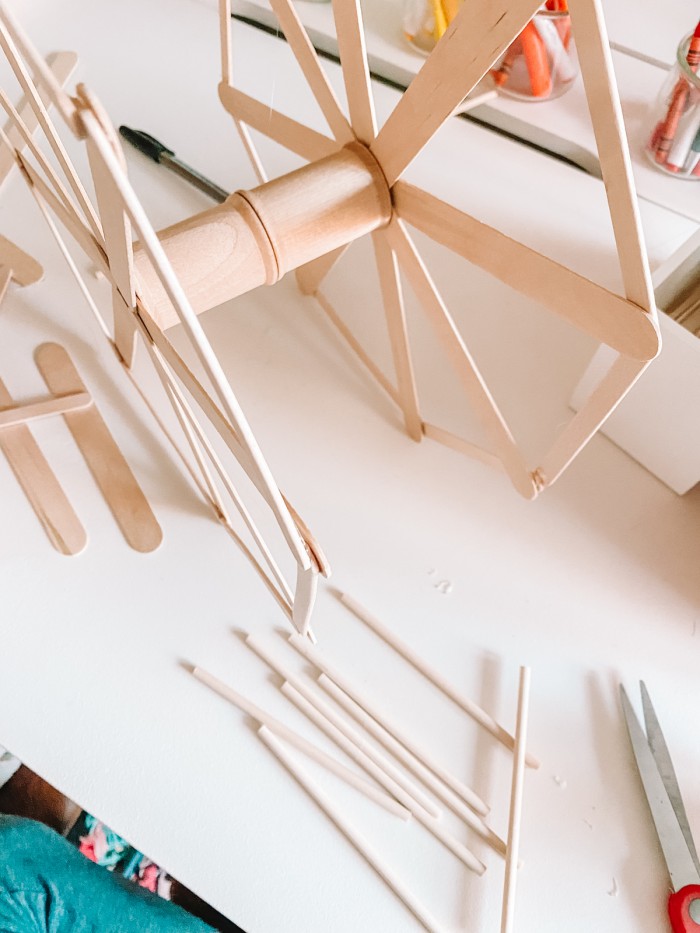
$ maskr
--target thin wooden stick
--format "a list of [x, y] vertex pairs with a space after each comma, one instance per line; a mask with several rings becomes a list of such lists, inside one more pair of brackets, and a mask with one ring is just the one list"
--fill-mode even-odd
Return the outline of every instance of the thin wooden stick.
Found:
[[318, 684], [349, 714], [389, 751], [396, 759], [400, 761], [468, 826], [483, 838], [495, 851], [504, 857], [506, 850], [505, 842], [479, 817], [463, 803], [458, 796], [454, 793], [382, 726], [332, 680], [324, 672], [318, 676]]
[[[101, 243], [102, 239], [102, 232], [99, 220], [83, 186], [51, 121], [47, 111], [4, 23], [5, 11], [0, 7], [0, 44], [16, 77], [34, 112], [41, 128], [65, 176], [96, 239]], [[74, 106], [61, 87], [59, 97], [52, 93], [55, 106], [62, 110], [62, 101], [65, 97], [70, 103], [71, 112], [67, 120], [72, 126], [75, 112]], [[37, 61], [45, 65], [42, 59], [37, 56]], [[33, 58], [31, 63], [36, 64]]]
[[655, 318], [631, 301], [624, 299], [534, 250], [410, 184], [398, 181], [392, 192], [396, 210], [402, 220], [469, 261], [598, 340], [627, 355], [639, 359], [651, 359], [657, 354], [659, 339]]
[[4, 265], [0, 265], [0, 305], [1, 305], [7, 293], [10, 284], [13, 278], [13, 270], [10, 266]]
[[391, 797], [378, 789], [375, 785], [358, 774], [278, 720], [216, 677], [199, 667], [195, 667], [192, 672], [196, 678], [271, 732], [287, 741], [310, 758], [320, 764], [391, 813], [405, 821], [410, 818], [410, 812]]
[[352, 128], [358, 140], [366, 145], [372, 143], [376, 135], [376, 120], [365, 43], [365, 37], [360, 0], [333, 0], [333, 9], [339, 54], [348, 103]]
[[43, 277], [44, 271], [39, 262], [4, 236], [0, 235], [0, 264], [11, 272], [11, 278], [21, 286], [26, 286], [36, 283]]
[[478, 446], [469, 442], [447, 430], [427, 422], [423, 422], [422, 428], [425, 436], [498, 470], [503, 470], [503, 463], [498, 457]]
[[513, 933], [515, 901], [520, 839], [521, 820], [525, 765], [525, 750], [526, 746], [530, 679], [530, 668], [520, 667], [520, 673], [517, 716], [510, 805], [505, 874], [502, 912], [501, 933]]
[[229, 85], [221, 84], [219, 88], [219, 97], [225, 109], [233, 116], [255, 130], [270, 138], [309, 161], [313, 161], [332, 154], [337, 151], [339, 147], [337, 142], [315, 131], [271, 108]]
[[542, 487], [551, 486], [619, 404], [648, 366], [649, 362], [641, 362], [618, 355], [610, 368], [576, 415], [571, 419], [543, 459], [535, 473]]
[[[9, 148], [4, 146], [0, 152], [0, 187], [4, 184], [15, 164], [14, 149], [22, 150], [23, 140], [16, 128], [13, 120], [3, 128], [9, 139]], [[74, 52], [63, 52], [51, 53], [47, 58], [47, 64], [61, 86], [65, 84], [77, 66], [78, 58]], [[36, 130], [38, 125], [35, 114], [26, 98], [18, 107], [19, 118], [27, 128], [29, 133], [33, 134]], [[49, 109], [50, 101], [45, 90], [42, 86], [39, 90], [41, 98]]]
[[[426, 663], [418, 653], [395, 635], [389, 628], [382, 623], [351, 596], [344, 593], [340, 595], [341, 602], [360, 620], [407, 661], [465, 712], [509, 749], [514, 749], [515, 738], [477, 704], [462, 694], [455, 688], [436, 670]], [[526, 761], [528, 767], [535, 768], [539, 767], [539, 763], [534, 756], [527, 754]]]
[[285, 37], [305, 77], [307, 84], [320, 108], [336, 140], [342, 144], [346, 144], [355, 140], [355, 134], [342, 111], [334, 92], [322, 67], [315, 49], [299, 17], [290, 0], [270, 0], [270, 4], [278, 20]]
[[461, 383], [482, 426], [516, 489], [526, 498], [535, 498], [537, 491], [522, 456], [508, 427], [480, 372], [412, 241], [401, 221], [396, 219], [382, 233], [395, 251], [417, 297], [421, 303]]
[[433, 52], [428, 58], [387, 120], [371, 147], [381, 166], [389, 185], [393, 185], [442, 124], [459, 106], [504, 50], [534, 15], [541, 4], [537, 0], [472, 0], [464, 4]]
[[476, 793], [453, 775], [446, 769], [433, 760], [431, 755], [395, 724], [377, 704], [367, 699], [362, 691], [325, 659], [322, 654], [296, 635], [291, 635], [289, 639], [290, 644], [305, 658], [333, 681], [369, 715], [439, 778], [456, 794], [479, 814], [486, 815], [489, 809]]
[[344, 254], [348, 248], [350, 244], [346, 244], [316, 259], [297, 268], [295, 272], [297, 283], [302, 294], [306, 295], [315, 296], [321, 283]]
[[293, 762], [286, 753], [283, 747], [265, 727], [261, 727], [257, 734], [293, 777], [350, 842], [408, 909], [430, 933], [441, 933], [442, 928], [432, 916], [417, 900], [410, 889], [402, 882], [397, 877], [375, 853], [365, 838], [344, 818], [326, 795], [315, 786], [303, 769]]
[[0, 429], [62, 413], [66, 411], [80, 410], [92, 404], [92, 399], [88, 392], [79, 392], [41, 400], [36, 402], [20, 404], [7, 407], [0, 407]]
[[399, 269], [394, 251], [383, 237], [374, 233], [372, 237], [392, 352], [398, 387], [398, 394], [407, 432], [414, 441], [421, 441], [423, 436], [422, 425], [408, 336]]
[[[334, 708], [272, 656], [266, 647], [255, 636], [247, 635], [246, 644], [273, 670], [284, 680], [282, 691], [296, 703], [299, 696], [304, 700], [303, 707], [307, 712], [307, 703], [313, 708], [314, 714], [308, 713], [315, 723], [325, 730], [328, 723], [327, 735], [342, 736], [345, 743], [349, 743], [356, 748], [364, 759], [372, 763], [372, 775], [376, 780], [379, 772], [383, 773], [391, 782], [391, 787], [386, 787], [403, 805], [408, 807], [415, 816], [420, 808], [426, 815], [435, 819], [440, 818], [441, 810], [382, 753], [378, 751], [366, 740], [364, 736], [345, 719], [337, 714]], [[396, 787], [400, 788], [401, 796], [396, 795]]]
[[257, 149], [252, 139], [247, 125], [233, 116], [234, 123], [242, 143], [245, 149], [259, 184], [265, 184], [268, 180], [268, 175], [265, 169]]
[[230, 85], [232, 81], [232, 48], [230, 31], [231, 21], [231, 0], [219, 0], [218, 6], [219, 14], [220, 38], [221, 66], [222, 82]]

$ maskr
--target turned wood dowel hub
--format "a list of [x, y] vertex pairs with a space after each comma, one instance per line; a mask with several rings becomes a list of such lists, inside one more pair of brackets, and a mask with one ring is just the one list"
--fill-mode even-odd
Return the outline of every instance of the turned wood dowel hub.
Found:
[[[159, 237], [171, 263], [196, 313], [200, 313], [264, 284], [273, 284], [288, 272], [388, 224], [392, 208], [389, 188], [374, 158], [364, 145], [353, 143], [329, 156], [251, 190], [235, 192], [222, 204], [161, 231]], [[135, 259], [139, 293], [162, 330], [180, 322], [150, 262], [140, 246], [135, 244]]]

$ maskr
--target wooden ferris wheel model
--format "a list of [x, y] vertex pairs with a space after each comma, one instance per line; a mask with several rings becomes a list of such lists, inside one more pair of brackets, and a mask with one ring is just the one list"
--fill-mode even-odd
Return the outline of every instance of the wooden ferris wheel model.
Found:
[[[357, 354], [401, 410], [409, 436], [417, 441], [427, 435], [503, 468], [518, 491], [530, 500], [556, 480], [633, 384], [659, 349], [658, 325], [606, 36], [598, 0], [570, 0], [569, 6], [604, 178], [625, 291], [620, 297], [402, 180], [402, 174], [540, 7], [540, 0], [465, 0], [461, 10], [381, 129], [376, 124], [359, 0], [332, 0], [349, 114], [344, 114], [290, 0], [269, 0], [288, 43], [327, 122], [331, 135], [321, 134], [255, 100], [232, 86], [230, 0], [220, 0], [222, 78], [219, 99], [233, 118], [261, 184], [256, 189], [233, 193], [224, 203], [156, 234], [129, 183], [118, 136], [98, 100], [82, 85], [69, 97], [8, 11], [0, 6], [0, 44], [64, 175], [67, 186], [33, 140], [31, 132], [3, 92], [0, 99], [22, 141], [5, 139], [93, 310], [127, 371], [132, 367], [137, 335], [141, 337], [180, 423], [199, 470], [200, 487], [219, 518], [231, 531], [223, 491], [240, 512], [261, 555], [261, 563], [246, 549], [298, 631], [307, 634], [319, 573], [328, 574], [327, 563], [312, 536], [280, 491], [197, 315], [294, 269], [302, 292], [316, 297]], [[407, 223], [614, 349], [618, 357], [583, 407], [568, 423], [535, 469], [530, 469], [405, 227]], [[487, 436], [488, 452], [422, 420], [402, 299], [400, 269], [417, 296]], [[366, 235], [372, 236], [395, 371], [393, 382], [378, 369], [320, 292], [322, 281], [350, 243]], [[295, 589], [287, 583], [193, 409], [191, 401], [221, 437], [272, 512], [297, 566]], [[60, 234], [56, 219], [111, 282], [113, 301], [113, 329], [106, 326]], [[251, 127], [309, 161], [304, 167], [268, 182], [249, 133]], [[44, 102], [51, 103], [73, 135], [85, 141], [96, 195], [93, 206], [68, 157]], [[210, 395], [171, 344], [166, 330], [181, 323], [214, 393]]]

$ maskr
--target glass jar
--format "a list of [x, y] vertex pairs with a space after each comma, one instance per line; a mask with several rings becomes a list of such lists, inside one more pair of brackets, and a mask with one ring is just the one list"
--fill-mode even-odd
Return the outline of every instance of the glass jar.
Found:
[[403, 19], [403, 29], [404, 35], [414, 49], [426, 55], [430, 53], [459, 11], [462, 0], [404, 0]]
[[651, 133], [648, 139], [645, 150], [649, 159], [657, 169], [675, 177], [696, 180], [700, 178], [700, 77], [695, 71], [700, 64], [700, 36], [689, 35], [679, 44], [676, 62], [663, 86], [655, 107]]
[[523, 101], [541, 101], [553, 99], [565, 93], [571, 86], [578, 73], [578, 63], [571, 31], [571, 20], [568, 10], [542, 9], [535, 16], [497, 62], [491, 72], [492, 79], [500, 94]]

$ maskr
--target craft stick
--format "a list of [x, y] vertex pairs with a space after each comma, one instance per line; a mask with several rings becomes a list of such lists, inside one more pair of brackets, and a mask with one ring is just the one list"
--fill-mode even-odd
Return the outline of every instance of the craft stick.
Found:
[[249, 132], [247, 125], [242, 122], [233, 116], [234, 123], [242, 143], [245, 149], [259, 184], [265, 184], [268, 180], [268, 176], [258, 152]]
[[231, 0], [219, 0], [218, 6], [219, 14], [220, 40], [221, 68], [222, 82], [226, 84], [231, 84], [232, 80], [232, 48], [230, 31], [232, 14], [231, 7]]
[[335, 94], [321, 65], [318, 56], [300, 19], [290, 0], [270, 0], [270, 4], [278, 20], [285, 37], [305, 77], [307, 84], [320, 108], [335, 138], [339, 143], [344, 144], [355, 140], [355, 134], [342, 111]]
[[331, 572], [331, 568], [327, 558], [309, 528], [296, 510], [284, 494], [283, 498], [288, 509], [303, 538], [307, 548], [320, 574], [326, 578], [330, 576]]
[[157, 273], [205, 372], [218, 396], [226, 416], [247, 453], [252, 469], [246, 471], [267, 489], [268, 501], [279, 526], [296, 561], [304, 570], [310, 566], [310, 560], [302, 539], [282, 499], [281, 495], [235, 395], [197, 317], [194, 312], [141, 205], [120, 168], [118, 161], [92, 114], [87, 112], [81, 115], [85, 128], [113, 177], [124, 206], [144, 249]]
[[[268, 649], [255, 636], [247, 635], [246, 644], [273, 670], [285, 681], [281, 691], [299, 705], [315, 723], [332, 737], [343, 738], [343, 749], [347, 750], [347, 743], [357, 749], [364, 761], [371, 763], [371, 775], [380, 781], [377, 775], [381, 772], [392, 784], [386, 788], [416, 815], [418, 810], [435, 819], [441, 817], [441, 810], [381, 752], [377, 750], [345, 719], [337, 714], [334, 708], [272, 656]], [[313, 714], [307, 709], [307, 704], [313, 708]], [[303, 700], [303, 704], [296, 701], [299, 697]], [[397, 787], [400, 791], [400, 796], [396, 794]]]
[[339, 149], [337, 142], [309, 128], [260, 102], [240, 91], [224, 84], [219, 84], [219, 97], [224, 108], [234, 117], [259, 132], [309, 161], [313, 161], [332, 154]]
[[536, 494], [535, 487], [522, 455], [504, 419], [464, 341], [412, 241], [401, 221], [397, 219], [390, 224], [383, 233], [394, 250], [405, 273], [448, 357], [493, 448], [503, 463], [505, 469], [515, 487], [525, 498], [532, 499]]
[[468, 807], [416, 757], [411, 753], [389, 732], [374, 719], [368, 713], [325, 674], [321, 673], [318, 678], [318, 682], [327, 693], [371, 735], [379, 741], [396, 759], [400, 761], [417, 777], [468, 826], [483, 838], [495, 851], [504, 856], [506, 851], [506, 845], [490, 827]]
[[[30, 63], [31, 69], [53, 104], [73, 131], [77, 133], [76, 112], [75, 105], [64, 88], [59, 76], [38, 53], [20, 25], [4, 5], [0, 5], [0, 21], [3, 27], [2, 31], [7, 34], [12, 46], [17, 46], [21, 51], [26, 61]], [[18, 59], [17, 51], [13, 48], [13, 55], [8, 57]]]
[[422, 420], [420, 415], [412, 361], [407, 331], [405, 310], [398, 266], [395, 253], [384, 238], [376, 233], [372, 237], [384, 307], [398, 387], [398, 394], [407, 432], [414, 441], [422, 441]]
[[297, 268], [295, 272], [298, 287], [304, 295], [315, 296], [322, 281], [330, 272], [351, 244], [346, 244], [316, 259]]
[[[63, 417], [118, 524], [131, 547], [140, 552], [149, 552], [158, 547], [162, 540], [162, 531], [128, 464], [114, 440], [94, 403], [88, 408], [78, 411], [64, 412]], [[50, 390], [55, 394], [63, 394], [86, 391], [78, 372], [64, 348], [54, 343], [45, 343], [38, 348], [35, 354], [36, 363]]]
[[571, 419], [542, 460], [536, 472], [542, 488], [552, 485], [619, 404], [648, 366], [650, 362], [641, 362], [618, 355], [610, 368], [576, 415]]
[[388, 795], [377, 789], [375, 785], [345, 766], [335, 758], [325, 752], [223, 682], [200, 667], [195, 667], [192, 672], [196, 678], [271, 732], [288, 742], [310, 758], [326, 768], [389, 812], [405, 821], [410, 818], [410, 812]]
[[376, 135], [376, 120], [365, 43], [365, 37], [360, 0], [332, 0], [339, 54], [350, 115], [350, 121], [357, 139], [366, 145], [372, 143]]
[[456, 112], [460, 114], [468, 113], [470, 111], [486, 103], [499, 97], [498, 92], [494, 90], [488, 90], [472, 97], [469, 97], [462, 101]]
[[13, 271], [11, 267], [3, 265], [0, 265], [0, 305], [5, 297], [13, 277]]
[[[4, 128], [9, 140], [9, 147], [0, 147], [0, 187], [5, 182], [15, 164], [13, 149], [23, 150], [23, 139], [16, 127], [14, 121], [10, 121]], [[74, 52], [58, 52], [50, 54], [47, 58], [47, 64], [61, 86], [65, 84], [77, 66], [78, 58]], [[19, 118], [30, 134], [34, 133], [38, 125], [36, 117], [26, 98], [18, 107]], [[50, 103], [45, 89], [41, 86], [38, 92], [49, 110]]]
[[398, 391], [389, 381], [364, 350], [347, 326], [338, 315], [333, 307], [321, 291], [317, 291], [314, 296], [328, 318], [355, 354], [388, 395], [396, 404], [400, 406]]
[[461, 453], [478, 460], [491, 467], [503, 471], [503, 463], [499, 458], [487, 451], [442, 428], [427, 422], [423, 422], [422, 428], [425, 436], [445, 445]]
[[402, 882], [397, 877], [375, 853], [365, 838], [345, 819], [322, 791], [315, 786], [303, 769], [289, 758], [281, 744], [264, 726], [257, 732], [261, 739], [299, 784], [352, 844], [360, 854], [377, 873], [408, 909], [430, 933], [439, 933], [442, 929], [438, 923], [432, 916], [417, 900], [410, 889]]
[[525, 750], [526, 746], [530, 679], [530, 668], [521, 667], [520, 672], [517, 715], [508, 832], [501, 928], [501, 933], [512, 933], [514, 926], [515, 896], [519, 856], [520, 834], [525, 765]]
[[479, 814], [486, 815], [489, 809], [477, 794], [438, 763], [434, 761], [431, 755], [395, 724], [377, 704], [371, 701], [349, 680], [323, 657], [321, 653], [296, 635], [290, 635], [289, 643], [305, 658], [331, 679], [369, 715], [419, 760], [456, 794]]
[[658, 327], [654, 317], [632, 302], [621, 297], [444, 202], [424, 191], [404, 182], [397, 182], [392, 192], [396, 210], [403, 221], [553, 312], [596, 339], [635, 359], [651, 359], [658, 351]]
[[440, 127], [459, 106], [540, 7], [538, 0], [472, 0], [464, 4], [443, 37], [411, 83], [370, 147], [385, 174], [388, 184], [392, 186]]
[[25, 423], [32, 420], [36, 420], [68, 411], [82, 410], [92, 404], [92, 399], [88, 392], [78, 392], [30, 403], [26, 403], [7, 407], [0, 405], [0, 429]]
[[[298, 632], [303, 636], [311, 636], [310, 624], [312, 612], [317, 593], [318, 583], [318, 569], [313, 558], [308, 567], [303, 567], [297, 563], [296, 582], [292, 612], [292, 621]], [[307, 557], [312, 557], [307, 550]]]
[[[83, 186], [51, 121], [47, 111], [3, 21], [5, 11], [0, 6], [0, 46], [3, 50], [13, 71], [33, 110], [40, 126], [61, 168], [96, 239], [101, 243], [102, 233], [99, 220]], [[62, 111], [62, 101], [65, 97], [70, 103], [70, 115], [65, 118], [73, 127], [75, 108], [67, 94], [60, 87], [60, 95], [56, 96], [51, 90], [54, 105]], [[36, 56], [36, 61], [45, 65], [42, 59]], [[37, 64], [32, 57], [32, 65]]]
[[[477, 704], [462, 694], [453, 686], [435, 669], [426, 663], [418, 653], [395, 635], [392, 631], [349, 595], [342, 592], [340, 596], [341, 602], [360, 620], [407, 661], [417, 670], [472, 718], [508, 748], [513, 749], [515, 744], [514, 737]], [[528, 753], [525, 760], [529, 768], [539, 768], [539, 763], [535, 757]]]
[[571, 0], [569, 7], [579, 62], [596, 139], [599, 161], [605, 185], [626, 297], [655, 317], [656, 311], [653, 290], [637, 202], [629, 152], [607, 33], [600, 0]]
[[22, 286], [27, 286], [38, 282], [43, 276], [44, 271], [41, 265], [31, 256], [22, 250], [4, 236], [0, 235], [0, 264], [5, 269], [10, 269], [12, 279]]
[[[61, 554], [72, 555], [80, 553], [87, 546], [87, 535], [57, 478], [51, 469], [29, 428], [23, 424], [0, 429], [0, 447], [7, 459], [30, 504], [46, 533], [53, 547]], [[14, 405], [13, 398], [0, 380], [0, 406], [7, 408]]]

